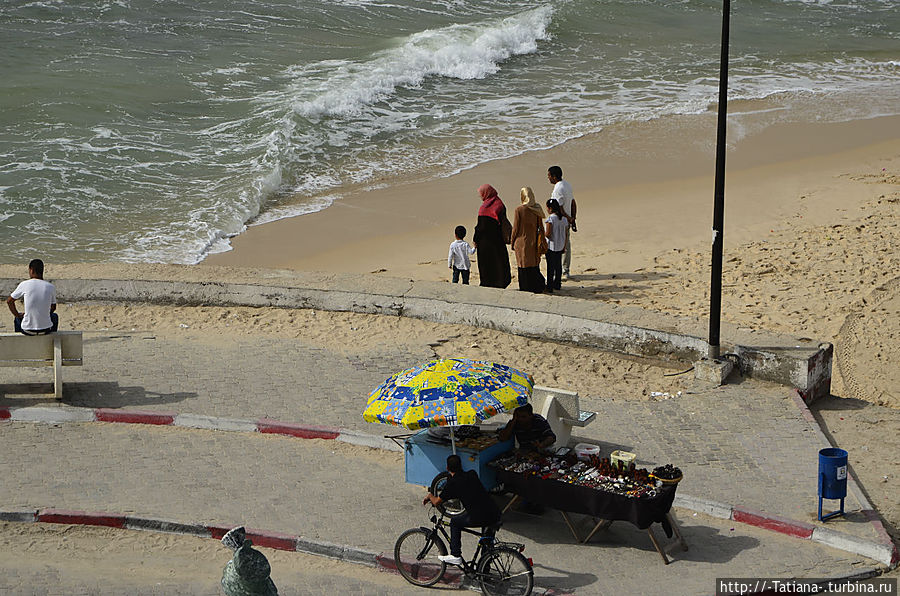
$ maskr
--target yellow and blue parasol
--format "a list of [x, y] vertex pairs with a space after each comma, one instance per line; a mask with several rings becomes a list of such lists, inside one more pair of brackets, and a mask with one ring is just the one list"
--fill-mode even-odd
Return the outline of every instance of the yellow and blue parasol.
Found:
[[438, 426], [452, 426], [476, 424], [502, 412], [510, 412], [517, 407], [526, 404], [533, 391], [534, 381], [531, 375], [511, 367], [486, 361], [450, 358], [432, 360], [422, 365], [408, 369], [391, 376], [372, 392], [362, 416], [369, 422], [379, 422], [415, 430]]

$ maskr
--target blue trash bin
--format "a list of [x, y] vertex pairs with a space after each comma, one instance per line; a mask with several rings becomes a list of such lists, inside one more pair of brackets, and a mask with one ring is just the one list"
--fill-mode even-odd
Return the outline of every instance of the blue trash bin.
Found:
[[[848, 458], [848, 451], [838, 448], [827, 448], [819, 450], [818, 493], [818, 521], [824, 521], [838, 515], [844, 515], [844, 502], [847, 492]], [[822, 509], [822, 499], [840, 500], [840, 509], [823, 516]]]

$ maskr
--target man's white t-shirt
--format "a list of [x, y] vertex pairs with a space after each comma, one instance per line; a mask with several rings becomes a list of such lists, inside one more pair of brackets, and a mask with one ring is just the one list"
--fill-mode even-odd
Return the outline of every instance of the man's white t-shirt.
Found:
[[11, 295], [15, 301], [24, 297], [24, 316], [22, 322], [22, 329], [32, 331], [46, 330], [52, 327], [50, 316], [50, 308], [52, 304], [56, 304], [56, 294], [54, 285], [44, 280], [32, 278], [21, 282]]
[[574, 197], [572, 188], [568, 181], [564, 180], [560, 180], [555, 184], [550, 198], [557, 200], [566, 215], [571, 216], [571, 208]]

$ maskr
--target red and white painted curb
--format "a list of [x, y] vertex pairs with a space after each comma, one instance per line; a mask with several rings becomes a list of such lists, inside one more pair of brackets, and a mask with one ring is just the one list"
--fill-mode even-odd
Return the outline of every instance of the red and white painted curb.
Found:
[[289, 436], [298, 438], [336, 440], [352, 444], [400, 452], [400, 447], [390, 439], [356, 431], [336, 427], [283, 422], [266, 418], [255, 420], [234, 419], [192, 414], [180, 414], [173, 412], [147, 411], [124, 409], [98, 408], [83, 408], [67, 406], [0, 408], [0, 420], [56, 424], [71, 422], [98, 422], [154, 425], [237, 432], [253, 432]]
[[[221, 540], [228, 531], [241, 524], [230, 525], [186, 523], [107, 512], [91, 512], [50, 508], [35, 510], [24, 509], [12, 510], [0, 510], [0, 521], [34, 523], [46, 523], [94, 526], [187, 535], [210, 539]], [[383, 553], [376, 553], [348, 546], [309, 539], [295, 535], [265, 530], [246, 528], [246, 536], [254, 546], [315, 555], [376, 568], [383, 571], [398, 573], [393, 556]], [[445, 573], [440, 583], [459, 587], [464, 579], [462, 574], [449, 568]], [[534, 593], [546, 596], [561, 596], [566, 593], [550, 588], [536, 588]]]
[[677, 507], [783, 534], [792, 537], [808, 540], [841, 550], [861, 555], [876, 561], [890, 568], [896, 567], [900, 561], [897, 548], [888, 535], [876, 511], [869, 509], [861, 512], [872, 524], [879, 539], [878, 541], [867, 540], [831, 529], [826, 526], [813, 524], [739, 506], [731, 506], [686, 495], [676, 494], [673, 505]]
[[[877, 542], [867, 541], [835, 531], [824, 526], [816, 526], [813, 532], [812, 539], [832, 547], [866, 556], [893, 568], [897, 567], [900, 562], [900, 551], [895, 543], [891, 539], [882, 522], [879, 515], [860, 488], [854, 471], [850, 465], [847, 481], [848, 490], [860, 504], [862, 508], [861, 512], [872, 525], [878, 538]], [[830, 442], [824, 433], [798, 390], [794, 389], [792, 393], [792, 397], [804, 419], [808, 421], [815, 430], [823, 446], [831, 446]]]
[[[358, 445], [401, 452], [400, 447], [390, 439], [337, 427], [282, 422], [265, 418], [254, 421], [169, 412], [57, 406], [48, 407], [0, 408], [0, 421], [21, 421], [45, 423], [84, 422], [101, 422], [158, 425], [238, 432], [255, 432], [307, 439], [335, 440]], [[865, 556], [891, 568], [900, 565], [900, 552], [889, 536], [877, 513], [865, 497], [852, 474], [848, 479], [848, 488], [863, 508], [862, 513], [874, 527], [878, 540], [871, 541], [837, 531], [822, 525], [817, 525], [739, 506], [733, 506], [678, 493], [673, 504], [677, 507], [819, 543], [841, 550]], [[818, 432], [823, 445], [830, 445], [798, 391], [794, 390], [792, 396], [802, 415]], [[264, 536], [265, 543], [253, 542], [265, 546], [280, 542], [288, 546], [287, 538], [281, 534], [278, 538]]]
[[[22, 509], [20, 510], [0, 510], [0, 521], [23, 522], [33, 522], [106, 527], [188, 535], [219, 540], [231, 529], [241, 524], [226, 525], [186, 523], [107, 512], [92, 512], [57, 509], [46, 509], [32, 510]], [[300, 536], [248, 528], [245, 535], [257, 546], [287, 551], [308, 553], [325, 556], [336, 559], [376, 566], [376, 558], [381, 555], [346, 546], [308, 540]]]
[[[888, 534], [879, 516], [860, 489], [852, 472], [848, 478], [848, 488], [863, 508], [861, 512], [872, 525], [879, 540], [873, 541], [864, 539], [834, 530], [824, 525], [817, 525], [739, 506], [732, 506], [676, 493], [674, 506], [706, 514], [721, 519], [726, 519], [794, 537], [820, 543], [827, 546], [867, 557], [891, 568], [897, 567], [900, 562], [900, 552]], [[818, 434], [823, 446], [830, 444], [807, 405], [797, 390], [793, 390], [792, 397], [804, 419], [808, 421]]]

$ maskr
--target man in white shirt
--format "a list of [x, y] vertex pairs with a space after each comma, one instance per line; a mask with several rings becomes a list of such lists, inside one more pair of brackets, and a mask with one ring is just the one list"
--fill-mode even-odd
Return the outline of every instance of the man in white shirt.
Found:
[[557, 200], [562, 210], [563, 214], [569, 222], [569, 227], [566, 231], [566, 247], [562, 265], [563, 273], [563, 278], [568, 281], [572, 254], [570, 232], [577, 232], [576, 217], [577, 207], [572, 188], [568, 181], [563, 180], [562, 169], [558, 166], [551, 166], [548, 170], [548, 179], [550, 183], [554, 185], [550, 198]]
[[[56, 291], [52, 283], [43, 280], [44, 263], [39, 259], [34, 259], [29, 264], [29, 279], [20, 283], [7, 300], [9, 308], [14, 317], [14, 331], [29, 335], [37, 335], [55, 332], [58, 327], [58, 316], [56, 312]], [[18, 299], [24, 299], [24, 314], [18, 312], [16, 305]]]

